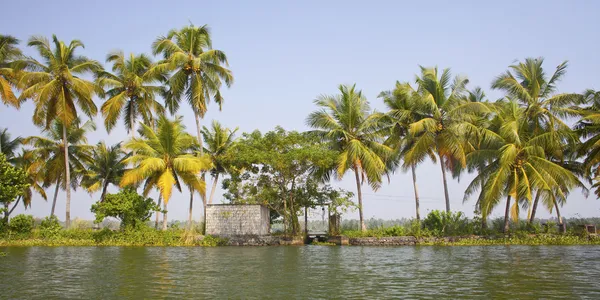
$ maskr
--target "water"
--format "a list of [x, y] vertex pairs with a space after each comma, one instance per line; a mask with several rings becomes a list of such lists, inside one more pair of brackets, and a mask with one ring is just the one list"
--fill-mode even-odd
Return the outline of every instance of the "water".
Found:
[[189, 247], [172, 248], [152, 247], [16, 247], [0, 248], [7, 255], [0, 257], [0, 299], [147, 299], [154, 298], [191, 299], [214, 298], [460, 298], [581, 298], [600, 299], [600, 246], [531, 246], [435, 247], [374, 247], [282, 246], [278, 247], [223, 247], [211, 248]]

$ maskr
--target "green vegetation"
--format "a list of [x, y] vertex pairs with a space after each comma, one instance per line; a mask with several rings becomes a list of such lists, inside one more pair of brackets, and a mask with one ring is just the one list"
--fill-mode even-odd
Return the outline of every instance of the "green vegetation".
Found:
[[155, 204], [153, 199], [144, 197], [136, 193], [134, 189], [130, 188], [125, 188], [125, 189], [116, 194], [107, 194], [105, 200], [92, 205], [91, 211], [95, 214], [96, 218], [95, 223], [100, 223], [107, 217], [113, 217], [119, 219], [121, 222], [121, 227], [128, 230], [139, 228], [146, 225], [145, 224], [150, 218], [153, 212], [160, 210], [159, 206]]
[[[226, 200], [232, 203], [260, 203], [270, 208], [273, 222], [282, 222], [285, 235], [297, 236], [302, 232], [299, 219], [310, 208], [327, 205], [334, 215], [356, 207], [359, 214], [358, 224], [348, 236], [417, 236], [497, 235], [544, 232], [535, 217], [538, 205], [556, 215], [563, 239], [573, 235], [560, 213], [571, 192], [580, 191], [587, 195], [589, 185], [600, 198], [600, 92], [591, 89], [581, 92], [558, 93], [558, 83], [566, 74], [567, 62], [562, 62], [549, 77], [542, 58], [528, 58], [511, 66], [491, 81], [491, 88], [503, 92], [503, 97], [495, 101], [488, 100], [482, 88], [469, 89], [467, 77], [452, 76], [449, 69], [421, 67], [413, 82], [399, 81], [379, 96], [387, 111], [373, 111], [370, 103], [356, 85], [340, 86], [338, 94], [319, 96], [313, 101], [317, 109], [306, 117], [306, 123], [312, 130], [307, 132], [289, 131], [279, 127], [267, 132], [254, 131], [239, 134], [214, 120], [210, 128], [200, 126], [211, 101], [223, 107], [222, 86], [233, 85], [233, 75], [224, 52], [213, 48], [211, 33], [207, 26], [189, 25], [158, 37], [151, 45], [153, 55], [112, 52], [107, 55], [110, 72], [97, 61], [82, 55], [83, 43], [78, 40], [68, 42], [36, 36], [30, 38], [27, 45], [35, 50], [35, 56], [24, 56], [19, 48], [19, 40], [0, 34], [0, 95], [3, 103], [18, 110], [25, 101], [33, 103], [33, 123], [41, 130], [42, 135], [12, 139], [7, 129], [0, 130], [0, 198], [5, 218], [2, 234], [13, 241], [13, 234], [29, 235], [37, 241], [54, 240], [93, 241], [97, 244], [145, 244], [176, 244], [182, 239], [195, 245], [192, 210], [194, 201], [199, 195], [204, 205], [212, 203], [218, 182], [222, 180]], [[411, 169], [417, 219], [398, 226], [369, 228], [363, 214], [363, 182], [377, 190], [391, 173]], [[71, 231], [70, 193], [80, 187], [99, 196], [91, 208], [100, 223], [105, 217], [116, 217], [122, 222], [120, 231]], [[427, 159], [440, 165], [446, 211], [433, 211], [424, 219], [420, 217], [416, 170]], [[93, 96], [102, 97], [101, 114], [105, 128], [110, 131], [122, 120], [131, 137], [112, 146], [100, 142], [95, 145], [88, 144], [87, 135], [97, 127], [91, 120], [99, 113]], [[27, 227], [31, 219], [19, 215], [9, 222], [9, 215], [19, 203], [30, 208], [35, 193], [47, 200], [46, 189], [54, 187], [52, 210], [38, 228]], [[190, 191], [188, 227], [185, 234], [167, 227], [167, 207], [174, 189]], [[474, 178], [464, 193], [464, 202], [474, 201], [476, 217], [469, 221], [461, 212], [453, 213], [450, 209], [448, 182], [466, 173], [474, 173]], [[197, 138], [188, 133], [180, 116], [166, 116], [165, 111], [176, 114], [183, 101], [187, 103], [195, 115]], [[356, 204], [353, 193], [330, 186], [333, 178], [340, 179], [351, 170], [356, 184]], [[66, 192], [65, 230], [61, 229], [54, 212], [59, 189]], [[156, 212], [155, 229], [162, 212], [164, 234], [145, 228], [152, 212]], [[504, 211], [504, 219], [489, 221], [488, 216], [499, 207]], [[206, 195], [206, 175], [209, 171], [213, 181], [210, 196]], [[123, 189], [114, 195], [106, 195], [110, 184]], [[160, 192], [156, 202], [146, 196], [154, 189]], [[219, 244], [218, 240], [208, 238], [202, 243]], [[542, 240], [554, 243], [549, 236]]]

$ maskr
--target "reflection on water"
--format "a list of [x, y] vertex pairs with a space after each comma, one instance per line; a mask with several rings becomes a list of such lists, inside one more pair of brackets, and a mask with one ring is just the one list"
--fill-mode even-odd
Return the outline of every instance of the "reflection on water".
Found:
[[0, 248], [7, 255], [0, 258], [0, 299], [124, 299], [171, 298], [175, 299], [206, 298], [325, 298], [371, 297], [438, 298], [579, 298], [600, 299], [600, 288], [597, 281], [600, 276], [600, 246], [532, 246], [432, 247], [337, 247], [317, 246], [291, 247], [230, 247], [208, 248], [186, 247], [177, 248], [145, 247], [18, 247]]

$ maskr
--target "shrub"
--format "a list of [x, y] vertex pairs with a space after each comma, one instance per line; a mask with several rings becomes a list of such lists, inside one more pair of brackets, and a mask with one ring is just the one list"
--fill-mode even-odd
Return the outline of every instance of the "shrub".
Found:
[[39, 227], [40, 229], [40, 235], [45, 238], [52, 237], [54, 237], [58, 235], [62, 229], [62, 227], [57, 217], [53, 215], [54, 216], [49, 216], [44, 218], [41, 222]]
[[424, 228], [430, 231], [434, 236], [448, 236], [472, 234], [470, 229], [468, 220], [462, 212], [448, 212], [436, 210], [432, 210], [423, 221]]
[[11, 231], [16, 233], [23, 234], [28, 234], [32, 232], [34, 225], [34, 220], [33, 216], [29, 215], [20, 214], [12, 218], [9, 225]]
[[205, 235], [200, 244], [203, 246], [223, 246], [227, 245], [228, 240], [224, 238], [217, 237], [209, 235]]
[[137, 193], [133, 188], [126, 188], [116, 194], [107, 194], [103, 202], [99, 202], [92, 205], [91, 211], [96, 215], [95, 223], [100, 223], [107, 217], [115, 217], [121, 221], [121, 228], [124, 229], [140, 228], [144, 226], [146, 221], [148, 221], [154, 211], [160, 211], [159, 207], [154, 202], [151, 198], [145, 198]]

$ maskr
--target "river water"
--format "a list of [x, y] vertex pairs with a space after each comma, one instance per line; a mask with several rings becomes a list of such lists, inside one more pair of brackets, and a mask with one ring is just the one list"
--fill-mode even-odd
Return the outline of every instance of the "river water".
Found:
[[141, 299], [170, 298], [174, 299], [231, 298], [386, 298], [529, 298], [600, 299], [600, 246], [472, 246], [438, 247], [432, 246], [398, 247], [281, 246], [277, 247], [39, 247], [14, 247], [0, 248], [0, 295], [1, 299]]

